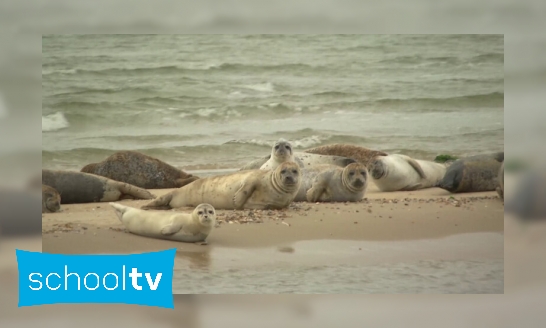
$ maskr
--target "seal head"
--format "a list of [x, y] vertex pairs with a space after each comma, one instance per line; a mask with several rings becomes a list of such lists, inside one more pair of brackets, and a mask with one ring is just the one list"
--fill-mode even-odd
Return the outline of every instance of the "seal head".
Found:
[[343, 169], [342, 178], [342, 182], [345, 187], [350, 191], [356, 193], [363, 191], [367, 188], [368, 176], [368, 172], [366, 166], [362, 164], [358, 163], [352, 163], [347, 166]]
[[198, 205], [193, 212], [193, 216], [197, 219], [197, 222], [201, 225], [207, 228], [213, 228], [216, 222], [216, 214], [215, 210], [213, 206], [209, 204], [204, 203], [199, 205]]
[[272, 187], [276, 190], [282, 193], [292, 193], [298, 190], [301, 182], [300, 175], [300, 169], [297, 163], [291, 162], [284, 162], [280, 165], [279, 165], [272, 175]]

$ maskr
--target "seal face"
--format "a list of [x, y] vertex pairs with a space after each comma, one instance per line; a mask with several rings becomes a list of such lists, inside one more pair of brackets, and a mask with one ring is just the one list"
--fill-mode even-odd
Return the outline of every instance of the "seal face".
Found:
[[59, 212], [61, 209], [61, 198], [59, 193], [55, 189], [51, 187], [46, 185], [42, 185], [42, 213], [50, 213]]
[[293, 153], [292, 146], [287, 140], [283, 139], [279, 139], [273, 146], [269, 160], [264, 163], [260, 168], [262, 170], [272, 170], [278, 167], [281, 163], [288, 162], [296, 162], [296, 160]]
[[358, 163], [352, 163], [343, 168], [331, 165], [320, 165], [304, 170], [303, 177], [303, 181], [295, 201], [324, 202], [356, 202], [362, 200], [368, 185], [368, 172], [365, 165]]
[[167, 194], [142, 207], [142, 209], [168, 209], [189, 206], [195, 206], [201, 203], [207, 203], [218, 209], [275, 209], [286, 208], [294, 199], [301, 183], [299, 166], [293, 162], [284, 162], [274, 170], [253, 170], [241, 171], [224, 175], [203, 178]]
[[125, 183], [120, 182], [92, 174], [79, 172], [47, 170], [43, 168], [42, 173], [42, 184], [49, 186], [58, 191], [61, 196], [62, 204], [102, 202], [107, 202], [116, 201], [122, 199], [151, 199], [156, 198], [149, 192], [141, 188]]
[[145, 189], [154, 189], [179, 188], [200, 178], [192, 175], [191, 175], [155, 158], [133, 151], [123, 151], [115, 153], [107, 158], [103, 162], [89, 164], [82, 168], [81, 172], [94, 174], [118, 181], [127, 183]]
[[498, 181], [499, 171], [504, 160], [504, 151], [497, 153], [473, 156], [459, 159], [449, 166], [442, 180], [438, 183], [438, 187], [449, 191], [453, 193], [470, 192], [495, 191], [498, 186]]
[[447, 168], [446, 164], [437, 163], [429, 161], [417, 160], [405, 155], [397, 154], [383, 156], [379, 156], [369, 163], [371, 177], [379, 189], [384, 192], [397, 191], [407, 191], [433, 187], [437, 185], [439, 181], [443, 178]]
[[159, 211], [146, 211], [116, 203], [110, 203], [119, 219], [129, 232], [138, 235], [160, 239], [165, 239], [186, 242], [196, 242], [205, 241], [216, 224], [216, 212], [213, 206], [209, 204], [200, 204], [193, 210], [191, 214], [185, 213], [178, 213]]

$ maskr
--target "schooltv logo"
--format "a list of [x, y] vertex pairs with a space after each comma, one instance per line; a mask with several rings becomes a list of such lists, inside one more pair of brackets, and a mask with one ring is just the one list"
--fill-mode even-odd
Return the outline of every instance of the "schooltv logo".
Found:
[[174, 308], [172, 289], [172, 279], [176, 249], [139, 254], [121, 255], [69, 255], [53, 254], [16, 250], [19, 273], [19, 307], [61, 303], [118, 303]]

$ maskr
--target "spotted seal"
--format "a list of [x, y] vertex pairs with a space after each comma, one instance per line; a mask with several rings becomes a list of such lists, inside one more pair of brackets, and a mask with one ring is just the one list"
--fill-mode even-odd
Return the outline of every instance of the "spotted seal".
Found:
[[284, 162], [274, 170], [250, 170], [203, 178], [162, 196], [146, 205], [141, 209], [168, 209], [189, 206], [195, 206], [201, 203], [209, 203], [216, 209], [279, 209], [288, 207], [295, 197], [300, 185], [300, 168], [295, 162]]
[[368, 172], [365, 166], [359, 163], [352, 163], [343, 168], [338, 166], [324, 164], [318, 165], [303, 169], [301, 186], [296, 196], [295, 201], [299, 202], [303, 201], [316, 202], [358, 202], [363, 198], [368, 185]]
[[197, 180], [199, 177], [191, 175], [160, 160], [134, 151], [121, 151], [113, 154], [101, 162], [89, 164], [82, 168], [81, 172], [94, 174], [118, 181], [127, 183], [145, 189], [159, 189], [178, 188]]

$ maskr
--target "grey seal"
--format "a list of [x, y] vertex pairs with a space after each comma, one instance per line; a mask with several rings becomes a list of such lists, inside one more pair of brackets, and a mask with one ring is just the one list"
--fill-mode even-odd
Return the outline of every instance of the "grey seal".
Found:
[[42, 169], [42, 183], [51, 187], [58, 191], [61, 196], [61, 204], [79, 203], [108, 202], [116, 201], [122, 199], [151, 199], [156, 198], [149, 192], [141, 188], [125, 183], [99, 176], [87, 173], [68, 171], [50, 170]]

